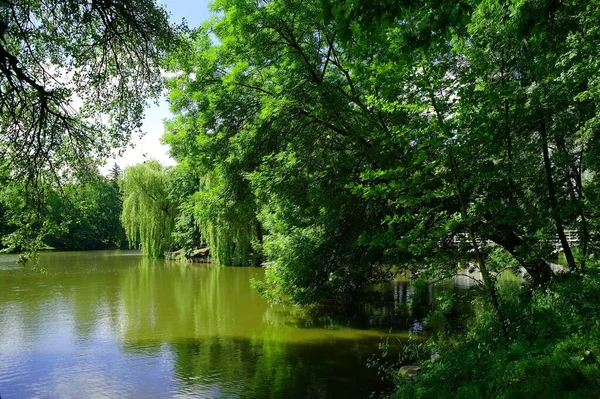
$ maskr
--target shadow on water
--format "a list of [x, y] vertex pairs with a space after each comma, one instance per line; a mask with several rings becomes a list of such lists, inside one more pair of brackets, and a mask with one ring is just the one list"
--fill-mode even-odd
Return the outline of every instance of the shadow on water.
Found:
[[392, 387], [378, 377], [376, 371], [365, 368], [367, 361], [380, 342], [377, 336], [359, 340], [353, 339], [327, 339], [310, 342], [293, 342], [256, 338], [214, 338], [183, 340], [171, 343], [141, 343], [126, 345], [124, 351], [139, 354], [154, 351], [168, 351], [172, 365], [173, 381], [169, 394], [182, 394], [197, 397], [287, 398], [367, 398], [372, 392], [386, 390]]

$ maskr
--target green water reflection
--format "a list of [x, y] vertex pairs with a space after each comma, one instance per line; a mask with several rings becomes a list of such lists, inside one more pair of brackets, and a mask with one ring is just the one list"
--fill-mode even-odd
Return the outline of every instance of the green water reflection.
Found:
[[[385, 390], [388, 386], [366, 364], [384, 336], [406, 337], [408, 328], [419, 330], [419, 315], [398, 315], [393, 302], [406, 300], [408, 284], [399, 282], [383, 291], [393, 300], [369, 308], [357, 318], [308, 320], [300, 318], [289, 308], [270, 306], [249, 287], [249, 279], [263, 277], [261, 268], [222, 268], [144, 260], [136, 252], [102, 251], [97, 252], [43, 253], [36, 269], [16, 267], [12, 256], [0, 256], [0, 393], [3, 399], [30, 397], [203, 397], [277, 398], [368, 397], [371, 392]], [[388, 332], [390, 325], [396, 325], [394, 335]]]

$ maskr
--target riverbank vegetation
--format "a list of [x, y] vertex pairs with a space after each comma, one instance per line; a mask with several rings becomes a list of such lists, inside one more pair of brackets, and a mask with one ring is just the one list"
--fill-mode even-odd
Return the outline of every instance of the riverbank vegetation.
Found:
[[[415, 273], [452, 274], [457, 260], [466, 256], [476, 259], [493, 302], [496, 295], [482, 242], [493, 242], [528, 272], [534, 287], [547, 284], [554, 274], [548, 264], [557, 238], [572, 273], [585, 271], [597, 229], [595, 198], [597, 194], [596, 53], [589, 45], [595, 32], [590, 27], [596, 11], [594, 3], [561, 4], [529, 2], [501, 5], [491, 2], [448, 2], [407, 5], [381, 13], [382, 8], [349, 2], [345, 11], [334, 4], [324, 10], [321, 3], [268, 2], [265, 6], [239, 1], [215, 1], [216, 17], [203, 28], [186, 36], [186, 45], [171, 57], [169, 66], [176, 76], [168, 80], [175, 118], [167, 123], [165, 139], [183, 174], [197, 185], [183, 203], [214, 246], [226, 241], [230, 251], [260, 253], [267, 266], [266, 292], [302, 303], [348, 297], [387, 275], [386, 265], [410, 265]], [[576, 262], [566, 229], [578, 230], [582, 257]], [[242, 255], [229, 257], [232, 263], [247, 264], [249, 260]]]
[[43, 200], [33, 202], [28, 195], [26, 185], [20, 181], [7, 182], [0, 191], [0, 247], [6, 252], [20, 252], [31, 253], [43, 248], [52, 248], [62, 250], [85, 250], [115, 248], [127, 248], [127, 240], [121, 223], [122, 201], [119, 187], [120, 171], [116, 164], [107, 178], [95, 172], [88, 173], [68, 183], [57, 185], [47, 181], [37, 186], [44, 194]]
[[[597, 357], [600, 350], [600, 316], [596, 302], [600, 289], [600, 277], [598, 268], [581, 277], [563, 277], [550, 283], [546, 289], [533, 291], [521, 286], [519, 281], [501, 285], [499, 300], [506, 319], [507, 339], [499, 334], [500, 329], [492, 308], [481, 298], [475, 301], [473, 313], [462, 331], [440, 333], [426, 343], [412, 346], [402, 358], [387, 362], [385, 369], [396, 382], [397, 388], [391, 398], [526, 398], [533, 397], [556, 398], [596, 398], [600, 392], [600, 365]], [[399, 366], [407, 364], [418, 364], [420, 368], [416, 374], [408, 374]], [[442, 314], [452, 308], [452, 304], [446, 303], [440, 309]]]
[[[466, 334], [436, 340], [442, 359], [424, 363], [420, 375], [399, 382], [398, 397], [520, 397], [570, 394], [581, 397], [598, 392], [598, 335], [598, 313], [590, 306], [597, 294], [598, 232], [600, 225], [600, 132], [598, 104], [600, 97], [599, 1], [539, 0], [492, 1], [377, 1], [215, 0], [213, 18], [197, 30], [183, 33], [163, 62], [173, 118], [167, 122], [164, 139], [178, 165], [167, 169], [152, 161], [126, 169], [121, 183], [124, 199], [122, 220], [130, 242], [141, 243], [143, 253], [154, 258], [177, 248], [187, 255], [198, 246], [209, 246], [212, 259], [219, 265], [265, 265], [266, 277], [254, 285], [268, 299], [306, 305], [340, 305], [352, 301], [372, 284], [387, 280], [400, 271], [409, 270], [414, 278], [440, 279], [454, 275], [469, 261], [481, 274], [481, 303]], [[506, 268], [525, 275], [525, 282], [507, 293], [495, 280]], [[567, 275], [557, 276], [550, 264], [558, 252], [564, 253]]]
[[[225, 0], [214, 2], [215, 18], [190, 36], [168, 64], [175, 75], [168, 81], [174, 118], [166, 124], [165, 142], [196, 188], [184, 201], [201, 233], [209, 220], [212, 237], [234, 237], [226, 232], [236, 223], [249, 237], [229, 240], [226, 245], [261, 256], [266, 268], [266, 279], [255, 284], [267, 298], [307, 304], [350, 301], [368, 285], [388, 278], [395, 272], [409, 267], [414, 276], [437, 279], [452, 276], [464, 262], [474, 261], [481, 274], [481, 308], [464, 339], [453, 337], [442, 359], [413, 383], [400, 383], [400, 392], [420, 393], [425, 397], [460, 396], [509, 396], [570, 392], [581, 397], [596, 391], [598, 364], [590, 354], [598, 350], [594, 335], [584, 332], [597, 326], [597, 315], [579, 301], [591, 301], [597, 279], [592, 271], [598, 226], [598, 73], [597, 22], [600, 6], [597, 2], [515, 1], [366, 3], [358, 0], [331, 3], [282, 1], [259, 3]], [[527, 283], [507, 296], [497, 287], [496, 278], [506, 268], [526, 271]], [[561, 283], [550, 266], [557, 248], [564, 253], [569, 274]], [[245, 257], [230, 257], [230, 263], [247, 264]], [[430, 381], [439, 377], [440, 382], [427, 388]], [[573, 242], [577, 242], [579, 255], [574, 255]], [[574, 240], [567, 230], [577, 231]], [[515, 376], [500, 374], [509, 369]]]

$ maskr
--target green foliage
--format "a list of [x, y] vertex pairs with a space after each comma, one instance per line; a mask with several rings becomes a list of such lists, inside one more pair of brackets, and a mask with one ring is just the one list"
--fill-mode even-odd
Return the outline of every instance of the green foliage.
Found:
[[228, 183], [227, 176], [218, 167], [201, 177], [200, 190], [193, 195], [194, 209], [194, 216], [197, 221], [202, 237], [207, 243], [211, 250], [211, 257], [218, 265], [248, 265], [250, 261], [250, 252], [253, 241], [256, 236], [254, 205], [250, 196], [250, 201], [238, 200], [231, 198], [229, 190], [236, 188]]
[[5, 186], [0, 193], [0, 213], [2, 217], [0, 224], [0, 235], [5, 251], [12, 252], [19, 251], [32, 252], [45, 247], [51, 247], [56, 249], [75, 250], [98, 249], [120, 247], [125, 244], [125, 236], [120, 222], [121, 200], [117, 184], [95, 173], [82, 176], [78, 179], [58, 186], [46, 182], [41, 202], [28, 202], [25, 185], [14, 182]]
[[70, 184], [63, 186], [60, 192], [54, 192], [47, 195], [46, 203], [49, 208], [50, 217], [58, 225], [63, 225], [62, 229], [47, 237], [43, 242], [56, 249], [78, 249], [83, 250], [90, 249], [117, 248], [125, 246], [125, 235], [120, 220], [122, 204], [118, 188], [113, 182], [100, 176], [96, 176], [79, 183]]
[[521, 289], [504, 298], [502, 304], [509, 321], [510, 341], [506, 342], [498, 338], [496, 320], [490, 307], [484, 302], [479, 302], [466, 334], [451, 335], [448, 339], [428, 343], [429, 350], [437, 351], [439, 357], [428, 359], [421, 363], [421, 371], [414, 380], [399, 378], [394, 398], [516, 398], [540, 397], [549, 398], [584, 398], [595, 397], [600, 394], [600, 363], [597, 356], [600, 351], [600, 312], [595, 302], [600, 292], [600, 275], [594, 272], [583, 278], [570, 277], [563, 281], [556, 281], [545, 290], [532, 293], [526, 289]]
[[24, 200], [26, 198], [23, 187], [17, 184], [12, 184], [5, 187], [0, 194], [0, 201], [3, 205], [5, 212], [4, 219], [6, 224], [4, 228], [6, 233], [2, 235], [1, 239], [4, 252], [23, 252], [26, 254], [18, 260], [24, 264], [28, 259], [34, 259], [36, 251], [45, 247], [44, 241], [47, 237], [64, 232], [64, 226], [56, 223], [52, 219], [48, 217], [48, 208], [33, 207]]
[[[266, 7], [243, 1], [221, 1], [214, 4], [214, 9], [221, 14], [203, 30], [190, 36], [188, 46], [173, 58], [173, 70], [182, 72], [170, 82], [172, 107], [177, 116], [168, 125], [165, 140], [171, 145], [173, 157], [192, 164], [199, 182], [198, 192], [192, 196], [203, 236], [222, 264], [229, 258], [238, 263], [246, 263], [246, 254], [252, 252], [252, 261], [259, 264], [262, 256], [270, 263], [266, 288], [293, 295], [295, 300], [307, 303], [335, 297], [348, 297], [378, 277], [381, 251], [355, 245], [367, 220], [376, 221], [374, 214], [378, 211], [346, 188], [369, 162], [364, 156], [374, 148], [363, 135], [370, 135], [370, 124], [375, 121], [361, 97], [352, 92], [354, 84], [344, 64], [350, 53], [338, 47], [333, 61], [334, 30], [321, 20], [320, 2], [296, 3], [271, 2]], [[219, 44], [210, 43], [210, 33], [218, 38]], [[329, 52], [330, 60], [320, 59]]]
[[172, 237], [174, 243], [182, 252], [183, 257], [190, 256], [192, 251], [204, 245], [194, 213], [194, 204], [190, 196], [195, 192], [198, 184], [197, 179], [192, 169], [187, 162], [182, 162], [170, 170], [167, 181], [167, 188], [169, 200], [178, 206]]
[[[335, 2], [219, 0], [213, 4], [214, 18], [199, 30], [184, 36], [185, 43], [168, 63], [175, 76], [168, 81], [174, 118], [168, 123], [165, 140], [195, 186], [179, 200], [186, 215], [181, 236], [189, 243], [197, 226], [219, 264], [267, 263], [268, 271], [261, 291], [272, 298], [287, 298], [302, 304], [351, 298], [369, 284], [386, 277], [390, 265], [411, 263], [415, 273], [439, 276], [455, 273], [455, 262], [477, 257], [492, 303], [496, 286], [489, 272], [525, 267], [535, 288], [547, 284], [554, 275], [547, 262], [555, 247], [549, 242], [559, 236], [570, 268], [584, 271], [597, 218], [594, 199], [599, 191], [594, 178], [598, 165], [596, 89], [598, 49], [592, 45], [598, 33], [591, 23], [599, 8], [595, 1], [556, 3], [531, 0], [502, 3], [491, 1], [366, 2], [359, 0]], [[583, 254], [575, 261], [564, 229], [579, 230]], [[493, 242], [496, 246], [487, 268], [480, 242]], [[456, 236], [460, 245], [451, 245]]]
[[113, 1], [55, 0], [46, 1], [23, 0], [19, 1], [1, 1], [0, 7], [0, 158], [10, 161], [12, 178], [27, 179], [30, 189], [36, 189], [43, 179], [56, 178], [68, 169], [86, 170], [90, 164], [108, 156], [113, 148], [127, 144], [132, 135], [139, 131], [147, 98], [158, 97], [163, 86], [159, 67], [161, 60], [177, 42], [178, 28], [170, 24], [167, 12], [155, 0], [133, 0], [124, 5]]
[[[53, 244], [59, 247], [87, 248], [108, 245], [118, 239], [100, 231], [91, 232], [98, 223], [114, 220], [111, 207], [106, 217], [93, 216], [80, 209], [64, 212], [61, 208], [70, 206], [56, 203], [52, 211], [46, 209], [51, 202], [80, 201], [69, 193], [62, 199], [43, 197], [61, 191], [57, 187], [74, 181], [73, 173], [86, 175], [102, 164], [115, 148], [128, 145], [132, 136], [141, 133], [141, 122], [148, 98], [157, 98], [164, 87], [160, 66], [161, 61], [177, 43], [181, 28], [170, 23], [166, 9], [153, 0], [131, 0], [126, 5], [112, 1], [54, 0], [46, 1], [21, 0], [17, 1], [0, 1], [0, 163], [3, 189], [9, 180], [19, 187], [19, 195], [27, 197], [22, 213], [0, 224], [0, 233], [11, 249], [30, 250], [41, 247], [46, 237], [55, 237]], [[60, 214], [71, 221], [60, 221], [59, 238], [52, 231], [57, 223], [48, 219]], [[83, 219], [89, 220], [89, 226], [75, 226]], [[79, 240], [76, 235], [85, 231], [87, 236]], [[113, 234], [119, 234], [121, 229], [115, 225]], [[72, 205], [84, 207], [83, 202]]]
[[507, 251], [500, 247], [492, 247], [487, 255], [486, 261], [490, 269], [497, 274], [501, 274], [506, 271], [511, 271], [515, 273], [519, 273], [519, 262]]
[[450, 291], [442, 291], [435, 299], [433, 307], [427, 315], [425, 323], [428, 328], [439, 333], [445, 333], [451, 329], [449, 317], [455, 305], [456, 299], [455, 293]]
[[167, 188], [168, 171], [156, 161], [149, 161], [144, 163], [128, 167], [124, 171], [121, 186], [123, 197], [123, 210], [121, 219], [131, 246], [140, 243], [143, 254], [149, 257], [162, 257], [172, 246], [172, 233], [174, 228], [176, 212], [176, 206], [169, 200]]

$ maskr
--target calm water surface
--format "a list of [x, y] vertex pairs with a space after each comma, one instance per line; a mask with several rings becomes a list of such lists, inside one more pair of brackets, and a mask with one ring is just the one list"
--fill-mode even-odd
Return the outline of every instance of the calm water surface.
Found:
[[[354, 321], [335, 321], [327, 318], [316, 321], [299, 318], [291, 308], [271, 307], [250, 288], [249, 279], [264, 276], [261, 268], [225, 268], [145, 260], [135, 251], [96, 251], [91, 252], [43, 253], [36, 268], [16, 266], [14, 256], [0, 255], [0, 394], [3, 399], [36, 397], [43, 398], [125, 397], [134, 398], [196, 397], [217, 398], [363, 398], [388, 387], [366, 366], [368, 358], [377, 351], [382, 337], [406, 337], [408, 329], [420, 330], [419, 319], [395, 316], [393, 299], [399, 302], [405, 299], [409, 287], [397, 284], [390, 292], [392, 302], [373, 307]], [[400, 325], [394, 334], [388, 333], [391, 324]]]

